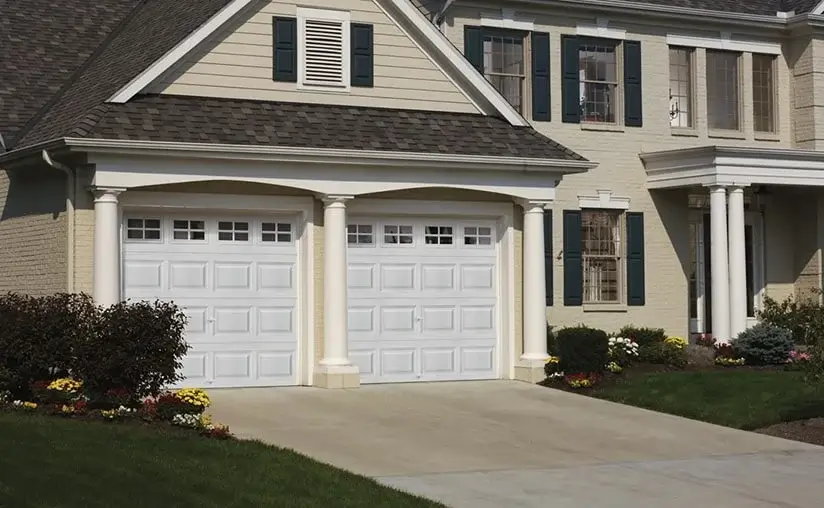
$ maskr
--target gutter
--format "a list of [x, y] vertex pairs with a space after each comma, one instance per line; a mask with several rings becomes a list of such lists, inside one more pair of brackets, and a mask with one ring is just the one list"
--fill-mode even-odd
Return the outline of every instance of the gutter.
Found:
[[67, 292], [72, 293], [75, 289], [75, 211], [76, 189], [76, 172], [69, 167], [53, 159], [47, 150], [43, 149], [41, 154], [44, 161], [53, 168], [65, 173], [67, 177], [66, 194], [67, 234]]

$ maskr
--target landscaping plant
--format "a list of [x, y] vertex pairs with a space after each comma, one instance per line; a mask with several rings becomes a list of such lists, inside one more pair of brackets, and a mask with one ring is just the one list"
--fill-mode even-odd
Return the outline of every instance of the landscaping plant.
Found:
[[784, 364], [794, 348], [793, 339], [790, 330], [768, 323], [759, 323], [741, 333], [731, 344], [736, 357], [744, 358], [748, 365], [779, 365]]
[[629, 338], [621, 337], [610, 337], [608, 340], [608, 355], [611, 362], [621, 366], [628, 366], [639, 357], [639, 345]]
[[568, 374], [591, 373], [602, 373], [609, 360], [608, 355], [609, 344], [607, 334], [602, 330], [594, 329], [582, 325], [574, 327], [564, 328], [559, 331], [556, 338], [560, 359], [559, 366], [561, 371]]
[[819, 300], [819, 292], [815, 291], [811, 298], [795, 298], [791, 296], [780, 302], [766, 296], [758, 315], [760, 322], [789, 330], [795, 344], [813, 345], [818, 340], [824, 336], [824, 306]]
[[667, 336], [665, 331], [660, 328], [641, 328], [631, 325], [623, 327], [618, 333], [618, 336], [628, 338], [639, 344], [642, 347], [648, 344], [663, 342]]
[[707, 333], [703, 333], [698, 335], [696, 339], [696, 345], [709, 348], [715, 348], [717, 341], [712, 335]]
[[648, 343], [639, 347], [639, 360], [644, 363], [664, 365], [680, 368], [686, 367], [688, 360], [686, 348], [672, 342], [661, 341]]
[[560, 369], [560, 357], [556, 356], [549, 356], [546, 361], [544, 366], [545, 374], [548, 379], [555, 379], [563, 377], [563, 373]]

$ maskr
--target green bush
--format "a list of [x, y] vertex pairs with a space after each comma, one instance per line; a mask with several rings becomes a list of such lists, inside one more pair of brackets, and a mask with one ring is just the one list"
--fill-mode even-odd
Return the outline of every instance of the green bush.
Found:
[[616, 336], [631, 339], [642, 347], [648, 344], [664, 342], [667, 336], [663, 328], [640, 328], [630, 325], [622, 328]]
[[186, 320], [185, 314], [175, 304], [157, 301], [153, 303], [141, 302], [121, 302], [103, 310], [93, 334], [77, 344], [76, 374], [92, 394], [102, 395], [111, 390], [125, 390], [136, 398], [159, 394], [164, 387], [182, 380], [182, 360], [189, 348], [183, 337]]
[[562, 329], [557, 333], [556, 342], [560, 359], [560, 370], [567, 374], [588, 373], [602, 373], [608, 361], [608, 336], [603, 330], [594, 329], [582, 325]]
[[639, 360], [644, 363], [656, 364], [672, 366], [682, 368], [686, 366], [688, 362], [688, 354], [686, 348], [679, 347], [673, 344], [664, 342], [652, 342], [639, 346]]
[[800, 299], [789, 297], [783, 301], [779, 302], [769, 297], [764, 298], [762, 309], [758, 312], [759, 321], [789, 330], [794, 344], [812, 345], [824, 337], [824, 306], [819, 302], [816, 294], [816, 298]]
[[794, 348], [792, 334], [788, 329], [767, 323], [759, 323], [751, 328], [746, 330], [730, 343], [736, 355], [744, 358], [748, 365], [778, 365], [786, 363], [790, 353]]

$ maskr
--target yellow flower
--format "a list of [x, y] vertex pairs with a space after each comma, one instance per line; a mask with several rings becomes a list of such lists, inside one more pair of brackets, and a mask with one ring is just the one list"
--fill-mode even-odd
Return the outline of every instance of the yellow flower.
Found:
[[210, 400], [207, 393], [203, 390], [198, 388], [189, 388], [180, 390], [175, 393], [177, 398], [184, 402], [204, 409], [210, 406]]
[[30, 409], [34, 409], [38, 407], [37, 403], [33, 402], [23, 402], [23, 407]]
[[76, 380], [72, 378], [61, 378], [51, 382], [46, 389], [50, 390], [61, 391], [72, 393], [75, 393], [81, 389], [83, 384], [82, 381]]
[[560, 358], [556, 356], [549, 356], [546, 361], [547, 364], [557, 364], [560, 362]]
[[674, 347], [678, 349], [683, 349], [687, 346], [688, 342], [683, 338], [675, 336], [665, 338], [665, 343]]

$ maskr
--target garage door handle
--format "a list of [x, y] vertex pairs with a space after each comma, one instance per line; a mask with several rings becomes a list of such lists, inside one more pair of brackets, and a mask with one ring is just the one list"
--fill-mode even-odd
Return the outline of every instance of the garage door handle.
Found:
[[208, 318], [207, 321], [208, 322], [212, 323], [216, 321], [215, 318]]

